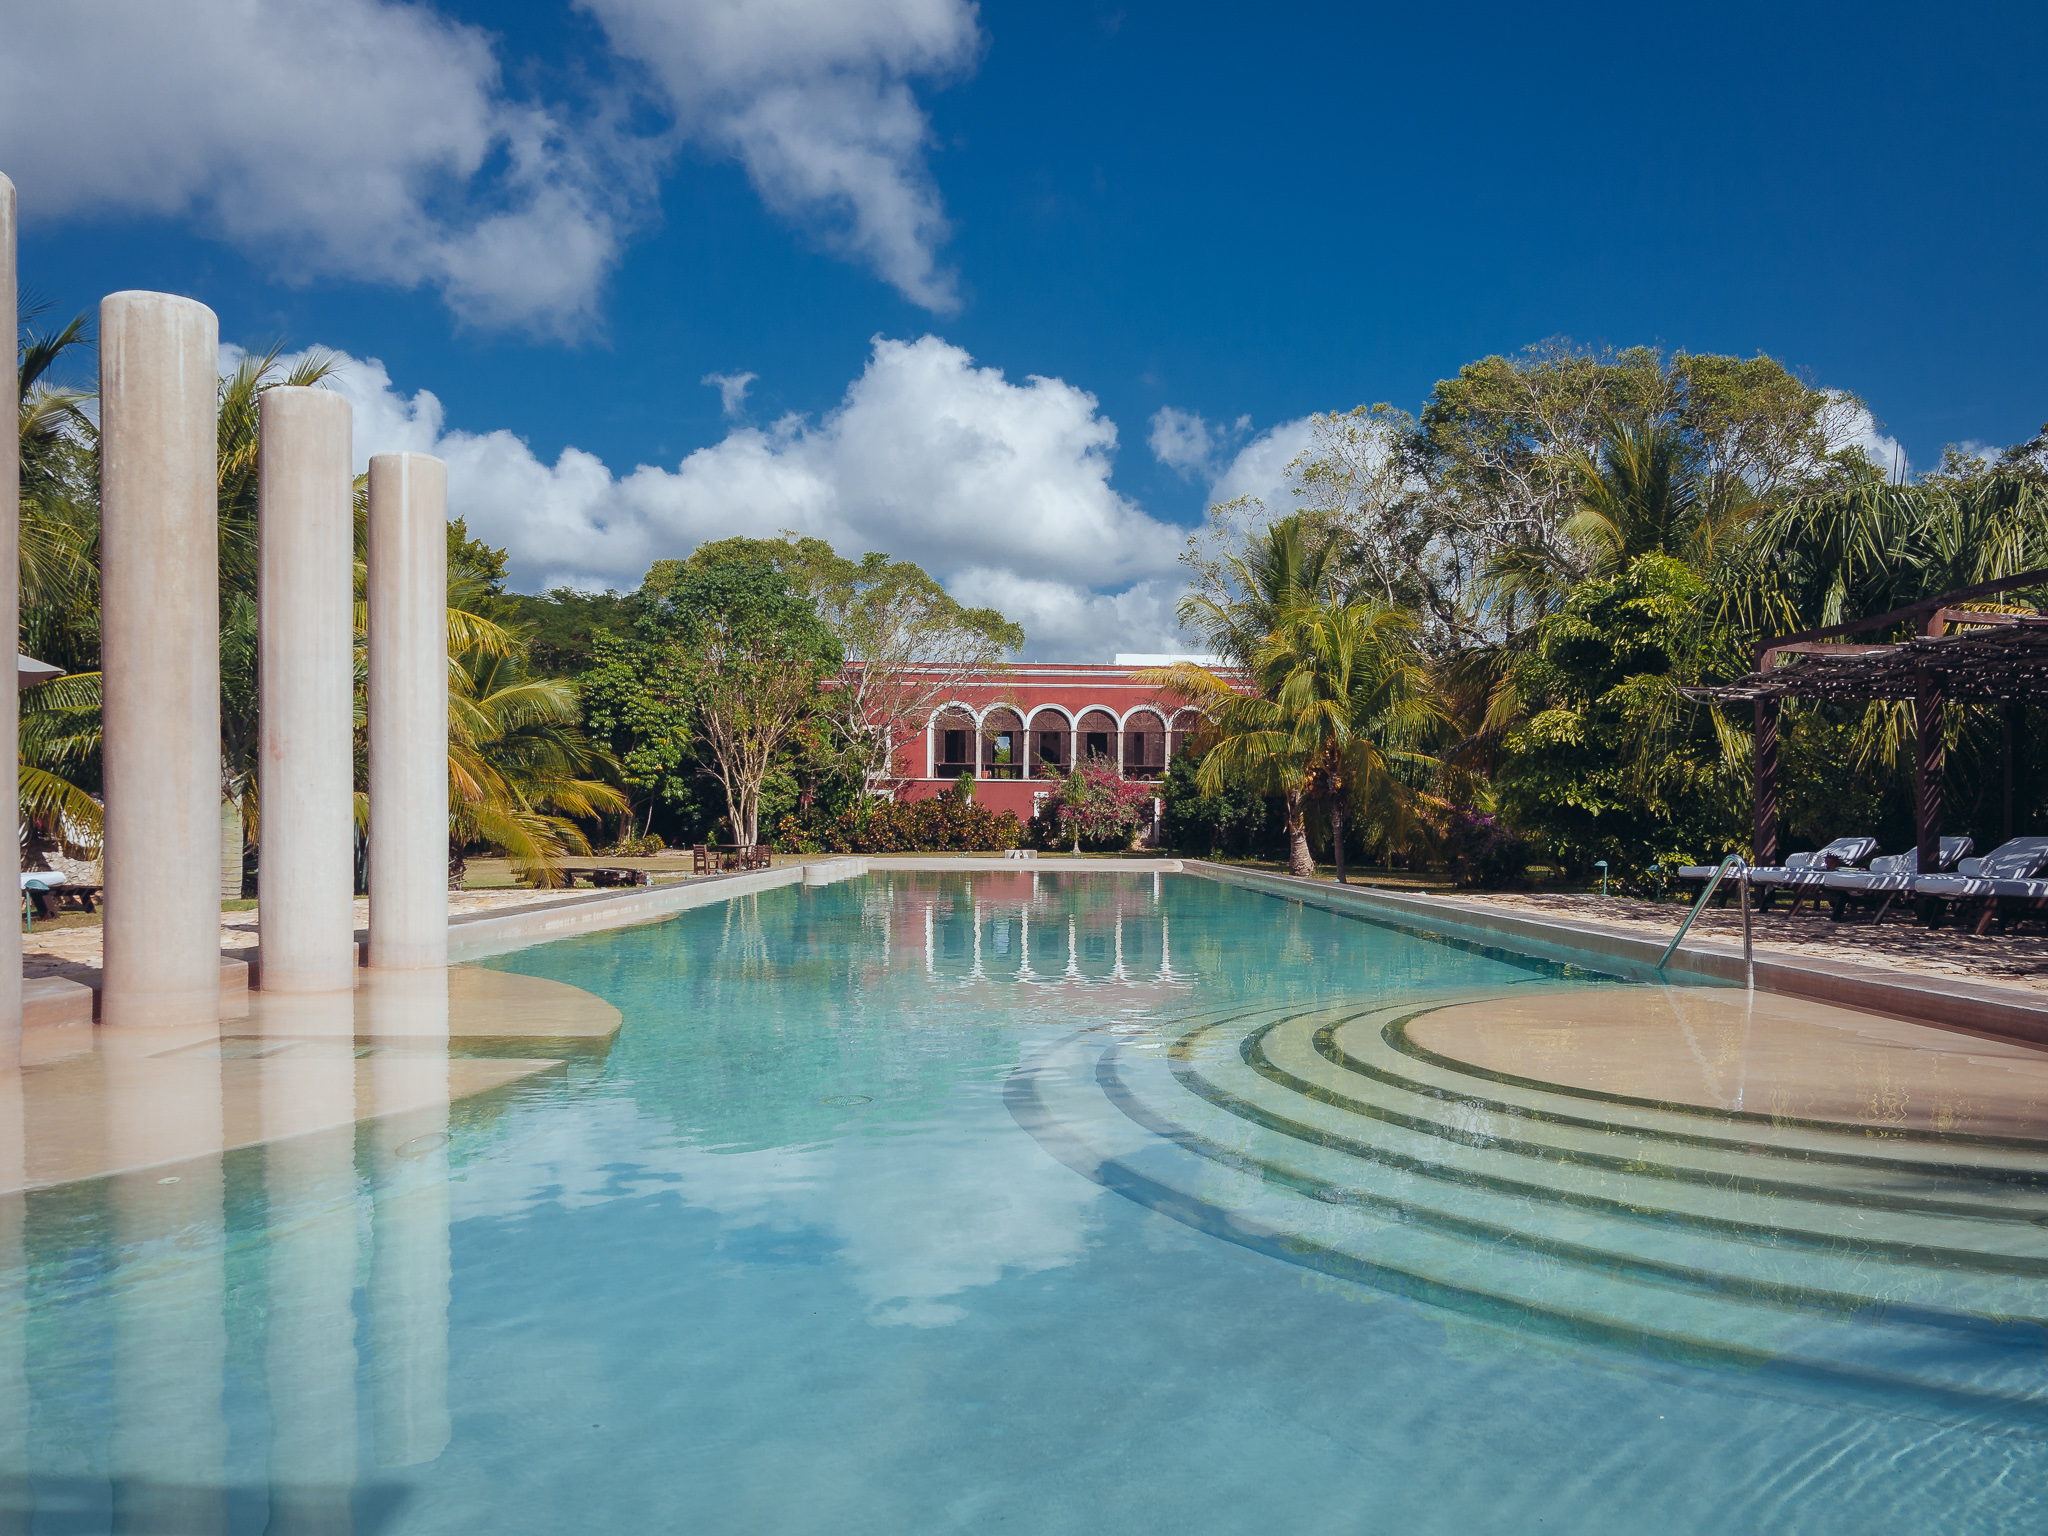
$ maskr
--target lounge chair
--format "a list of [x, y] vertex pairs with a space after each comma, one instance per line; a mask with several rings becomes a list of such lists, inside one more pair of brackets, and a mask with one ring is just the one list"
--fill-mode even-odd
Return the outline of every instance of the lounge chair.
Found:
[[[1867, 870], [1845, 869], [1827, 873], [1822, 880], [1823, 894], [1831, 905], [1831, 919], [1841, 921], [1848, 906], [1877, 907], [1872, 923], [1881, 923], [1890, 906], [1902, 895], [1910, 891], [1918, 869], [1918, 848], [1896, 855], [1876, 857]], [[1949, 872], [1973, 851], [1973, 839], [1966, 836], [1941, 838], [1936, 867], [1930, 874]]]
[[1967, 908], [1976, 907], [1978, 916], [1973, 931], [1982, 935], [1996, 920], [2002, 929], [2024, 911], [2037, 910], [2048, 903], [2048, 881], [2034, 878], [2048, 865], [2048, 836], [2012, 839], [1980, 859], [1962, 859], [1955, 874], [1915, 875], [1910, 889], [1921, 907], [1923, 919], [1930, 927], [1939, 926], [1949, 907], [1959, 916]]
[[[1755, 867], [1747, 870], [1751, 892], [1756, 893], [1759, 910], [1767, 909], [1778, 888], [1791, 888], [1795, 894], [1794, 911], [1806, 894], [1818, 895], [1824, 875], [1834, 870], [1859, 864], [1876, 851], [1876, 840], [1868, 837], [1844, 837], [1815, 852], [1790, 854], [1784, 865]], [[1679, 880], [1704, 882], [1714, 874], [1714, 866], [1687, 866], [1677, 871]], [[1733, 891], [1732, 880], [1725, 880], [1716, 900], [1723, 905]]]
[[1846, 837], [1837, 839], [1819, 850], [1810, 853], [1789, 855], [1784, 865], [1754, 868], [1748, 873], [1752, 891], [1756, 893], [1758, 910], [1768, 910], [1778, 890], [1789, 890], [1793, 896], [1792, 913], [1810, 895], [1818, 899], [1827, 875], [1836, 870], [1860, 865], [1876, 852], [1877, 841], [1868, 837]]

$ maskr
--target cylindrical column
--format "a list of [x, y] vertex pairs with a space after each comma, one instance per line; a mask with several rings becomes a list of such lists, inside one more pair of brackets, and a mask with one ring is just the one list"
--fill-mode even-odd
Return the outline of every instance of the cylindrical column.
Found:
[[[0, 432], [0, 513], [0, 617], [10, 633], [19, 634], [18, 592], [19, 494], [18, 432]], [[6, 399], [18, 399], [17, 361], [13, 341], [17, 333], [16, 190], [10, 179], [0, 173], [0, 323], [4, 323], [7, 340]], [[0, 922], [0, 1072], [20, 1065], [21, 1001], [21, 936], [18, 922]], [[0, 739], [18, 740], [18, 700], [15, 688], [0, 687]], [[19, 848], [18, 799], [9, 809], [10, 841]]]
[[369, 852], [369, 965], [375, 968], [414, 969], [446, 966], [449, 813], [446, 528], [446, 469], [441, 460], [418, 453], [377, 454], [370, 460], [368, 531], [368, 739], [370, 815]]
[[350, 990], [355, 980], [353, 897], [353, 513], [350, 405], [341, 395], [319, 388], [279, 387], [265, 391], [260, 403], [259, 496], [259, 897], [260, 987], [267, 992], [307, 993]]
[[101, 1015], [104, 1025], [190, 1023], [218, 1018], [220, 963], [219, 835], [220, 765], [216, 452], [217, 317], [192, 300], [147, 291], [106, 297], [101, 306], [101, 635], [103, 680], [105, 873], [104, 964]]

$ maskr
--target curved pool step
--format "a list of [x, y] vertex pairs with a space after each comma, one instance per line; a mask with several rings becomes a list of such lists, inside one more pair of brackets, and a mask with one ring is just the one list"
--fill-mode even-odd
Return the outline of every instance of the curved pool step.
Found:
[[[1890, 1182], [1866, 1161], [1828, 1162], [1829, 1136], [1801, 1127], [1795, 1157], [1762, 1157], [1769, 1179], [1744, 1178], [1729, 1146], [1667, 1139], [1674, 1125], [1629, 1108], [1610, 1125], [1580, 1102], [1566, 1124], [1473, 1106], [1426, 1080], [1411, 1088], [1348, 1070], [1318, 1048], [1339, 1035], [1351, 1050], [1417, 1011], [1414, 1004], [1380, 1010], [1288, 1011], [1178, 1021], [1162, 1030], [1082, 1032], [1020, 1066], [1009, 1087], [1011, 1111], [1056, 1157], [1131, 1198], [1235, 1243], [1514, 1327], [1676, 1360], [1719, 1362], [1892, 1391], [1905, 1389], [1960, 1414], [2048, 1421], [2048, 1309], [2039, 1275], [2048, 1272], [2048, 1235], [2031, 1213], [2048, 1207], [2032, 1180], [2048, 1161], [2009, 1147], [1995, 1176], [1975, 1183], [1964, 1166], [1908, 1148]], [[1543, 1110], [1542, 1096], [1517, 1086], [1515, 1104]], [[1488, 1114], [1513, 1133], [1494, 1137]]]

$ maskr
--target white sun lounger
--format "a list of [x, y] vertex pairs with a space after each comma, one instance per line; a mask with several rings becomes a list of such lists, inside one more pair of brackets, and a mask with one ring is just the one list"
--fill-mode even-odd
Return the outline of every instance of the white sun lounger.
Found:
[[[1918, 849], [1872, 859], [1868, 870], [1839, 870], [1827, 873], [1822, 880], [1824, 894], [1831, 903], [1831, 918], [1840, 922], [1848, 905], [1878, 906], [1873, 922], [1881, 922], [1892, 904], [1902, 895], [1910, 891], [1918, 871]], [[1958, 862], [1972, 854], [1974, 843], [1968, 835], [1940, 839], [1936, 873], [1952, 870]]]
[[[1784, 865], [1754, 867], [1747, 872], [1751, 889], [1759, 893], [1759, 909], [1766, 909], [1777, 888], [1791, 888], [1795, 893], [1794, 911], [1807, 894], [1818, 894], [1825, 876], [1835, 870], [1862, 863], [1874, 853], [1877, 845], [1874, 837], [1843, 837], [1814, 852], [1790, 854]], [[1679, 880], [1703, 882], [1713, 875], [1715, 866], [1686, 866], [1677, 871]], [[1732, 890], [1732, 883], [1724, 881], [1724, 887]]]
[[1955, 874], [1916, 875], [1910, 888], [1914, 897], [1921, 901], [1928, 925], [1937, 927], [1951, 906], [1958, 914], [1968, 905], [1981, 904], [1974, 932], [1985, 933], [1996, 919], [2002, 925], [2017, 915], [2016, 909], [2037, 907], [2048, 898], [2048, 882], [2034, 878], [2048, 865], [2048, 837], [2014, 838], [1980, 859], [1963, 859]]

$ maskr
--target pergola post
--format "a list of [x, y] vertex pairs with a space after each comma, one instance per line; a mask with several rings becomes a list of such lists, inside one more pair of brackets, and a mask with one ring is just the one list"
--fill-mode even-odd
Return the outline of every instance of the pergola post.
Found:
[[1945, 703], [1942, 674], [1925, 667], [1916, 669], [1916, 796], [1918, 868], [1927, 871], [1937, 869], [1942, 815], [1943, 740], [1945, 720]]
[[2015, 700], [2008, 699], [2002, 706], [2002, 840], [2010, 840], [2014, 835], [2014, 817], [2013, 813], [2016, 760], [2021, 712], [2021, 705]]
[[1771, 866], [1777, 862], [1778, 816], [1777, 795], [1778, 745], [1778, 700], [1759, 698], [1754, 703], [1753, 822], [1752, 862], [1753, 866]]

